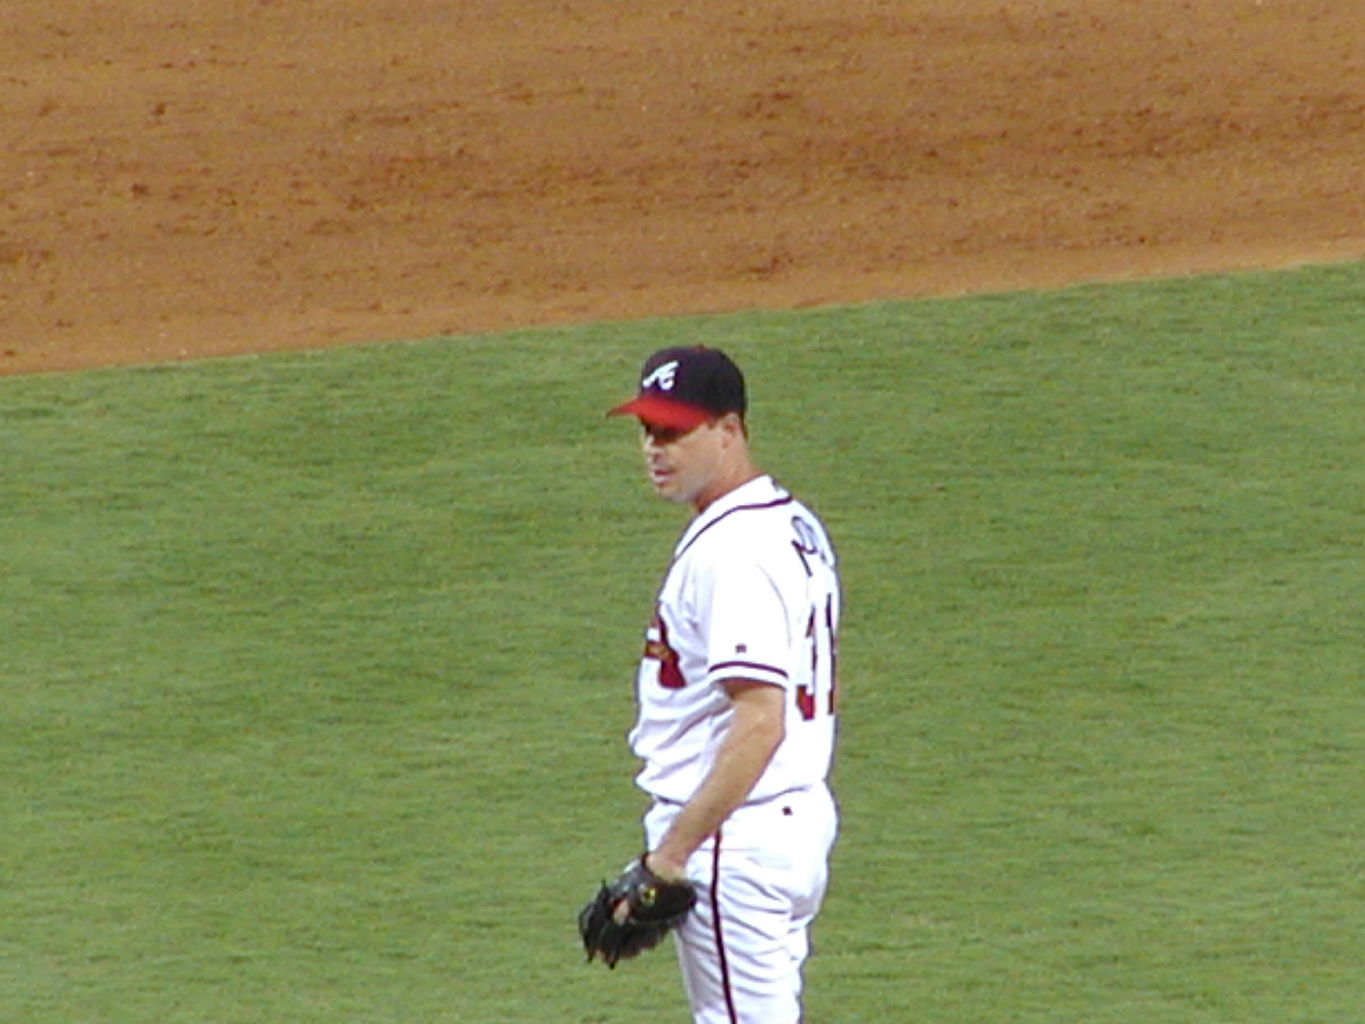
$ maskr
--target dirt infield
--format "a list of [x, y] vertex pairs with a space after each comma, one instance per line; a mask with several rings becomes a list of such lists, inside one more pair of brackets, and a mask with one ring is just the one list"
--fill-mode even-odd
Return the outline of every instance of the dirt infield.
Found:
[[1322, 0], [693, 0], [685, 5], [628, 5], [618, 0], [106, 0], [7, 0], [0, 38], [0, 101], [6, 134], [0, 168], [0, 374], [645, 315], [780, 307], [1365, 256], [1365, 4]]

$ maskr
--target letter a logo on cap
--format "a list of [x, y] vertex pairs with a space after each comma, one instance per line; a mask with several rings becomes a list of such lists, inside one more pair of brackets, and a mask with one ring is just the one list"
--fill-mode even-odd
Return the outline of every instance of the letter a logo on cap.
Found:
[[642, 391], [651, 387], [656, 387], [664, 391], [671, 391], [675, 384], [678, 363], [677, 359], [663, 364], [656, 368], [642, 380], [641, 385]]
[[742, 418], [746, 409], [744, 379], [737, 366], [720, 351], [702, 346], [683, 347], [675, 346], [657, 351], [646, 360], [640, 371], [641, 382], [635, 398], [610, 410], [608, 415], [635, 415], [642, 423], [688, 430], [730, 412], [737, 412]]

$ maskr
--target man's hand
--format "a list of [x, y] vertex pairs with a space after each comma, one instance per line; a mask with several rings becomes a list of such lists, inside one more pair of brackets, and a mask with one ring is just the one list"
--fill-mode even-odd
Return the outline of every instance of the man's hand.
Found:
[[645, 867], [659, 877], [669, 882], [678, 883], [687, 881], [686, 866], [686, 860], [679, 861], [675, 859], [671, 859], [656, 850], [646, 854], [643, 861]]
[[689, 881], [671, 881], [656, 874], [646, 867], [643, 859], [632, 862], [613, 882], [603, 883], [596, 896], [585, 905], [579, 915], [579, 930], [589, 962], [598, 957], [611, 969], [619, 960], [633, 957], [659, 944], [668, 932], [680, 925], [695, 903], [697, 893]]

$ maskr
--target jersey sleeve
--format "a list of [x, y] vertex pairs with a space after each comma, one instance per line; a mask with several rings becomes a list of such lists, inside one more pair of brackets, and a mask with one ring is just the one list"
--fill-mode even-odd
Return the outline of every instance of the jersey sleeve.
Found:
[[705, 679], [708, 684], [718, 684], [730, 679], [748, 679], [789, 688], [792, 684], [791, 652], [792, 648], [791, 623], [781, 584], [773, 571], [751, 553], [739, 554], [732, 552], [730, 557], [717, 558], [705, 567], [698, 582], [699, 610], [705, 624], [707, 662]]

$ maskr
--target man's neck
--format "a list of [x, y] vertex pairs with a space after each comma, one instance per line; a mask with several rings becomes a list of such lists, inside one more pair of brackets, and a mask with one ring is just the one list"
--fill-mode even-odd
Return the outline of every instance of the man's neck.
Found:
[[763, 475], [762, 471], [748, 459], [730, 471], [718, 476], [714, 482], [700, 494], [694, 503], [695, 512], [700, 515], [713, 503]]

